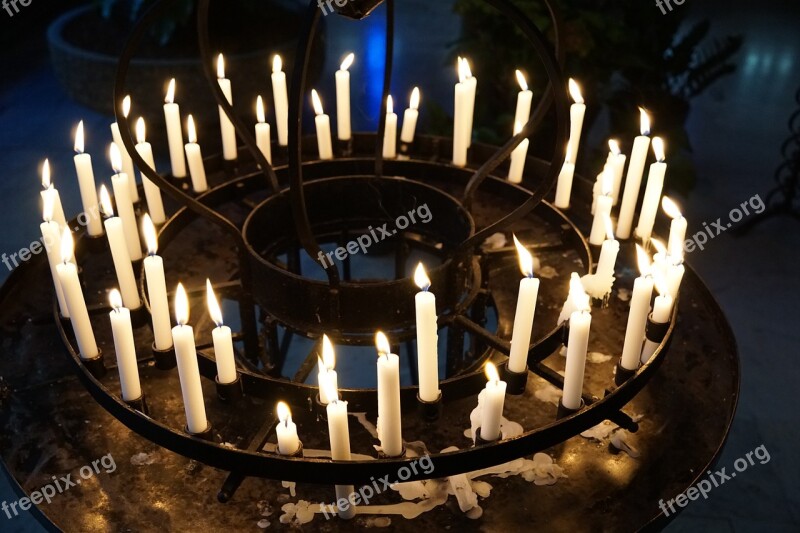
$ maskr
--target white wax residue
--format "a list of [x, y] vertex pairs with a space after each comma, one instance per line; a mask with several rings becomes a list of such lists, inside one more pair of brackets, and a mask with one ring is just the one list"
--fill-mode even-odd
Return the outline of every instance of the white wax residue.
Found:
[[563, 469], [557, 465], [553, 459], [549, 455], [542, 453], [537, 453], [529, 463], [529, 467], [522, 474], [523, 478], [539, 486], [545, 485], [547, 486], [555, 484], [561, 478], [566, 478]]
[[633, 458], [638, 458], [641, 454], [637, 449], [632, 446], [627, 442], [627, 438], [629, 435], [626, 430], [620, 430], [615, 432], [611, 439], [611, 444], [619, 450], [623, 451]]
[[136, 454], [131, 457], [130, 462], [132, 465], [137, 466], [149, 465], [157, 462], [158, 456], [156, 452], [150, 454], [142, 452]]
[[562, 394], [561, 390], [546, 381], [544, 384], [535, 391], [535, 397], [541, 401], [546, 403], [550, 403], [557, 406]]
[[282, 511], [285, 513], [280, 516], [279, 521], [283, 524], [287, 524], [291, 523], [296, 526], [299, 526], [310, 522], [314, 519], [315, 509], [319, 508], [319, 504], [313, 504], [305, 500], [300, 500], [295, 504], [291, 503], [287, 503], [282, 506]]
[[504, 233], [499, 232], [493, 234], [485, 239], [482, 246], [487, 249], [491, 250], [503, 248], [507, 244], [508, 240]]
[[604, 363], [612, 359], [612, 356], [598, 352], [588, 352], [587, 357], [587, 361], [591, 363], [598, 364]]
[[296, 484], [295, 482], [285, 481], [280, 482], [282, 483], [283, 488], [288, 488], [290, 493], [291, 497], [295, 497], [296, 495]]
[[478, 506], [477, 494], [473, 491], [469, 480], [465, 474], [460, 474], [448, 477], [449, 485], [449, 493], [455, 495], [461, 511], [466, 512]]
[[537, 277], [541, 278], [550, 279], [556, 278], [559, 275], [557, 270], [551, 266], [544, 266], [536, 272]]
[[607, 420], [581, 433], [582, 437], [599, 441], [602, 441], [610, 436], [615, 431], [620, 427], [618, 425]]
[[611, 292], [615, 278], [613, 275], [605, 276], [600, 276], [596, 274], [587, 274], [581, 277], [581, 282], [584, 288], [589, 295], [594, 298], [601, 299], [607, 294]]
[[617, 296], [620, 301], [625, 302], [629, 301], [631, 296], [631, 292], [629, 289], [623, 288], [619, 288], [617, 292]]
[[271, 522], [266, 519], [262, 519], [257, 522], [257, 526], [262, 529], [265, 529], [271, 525]]

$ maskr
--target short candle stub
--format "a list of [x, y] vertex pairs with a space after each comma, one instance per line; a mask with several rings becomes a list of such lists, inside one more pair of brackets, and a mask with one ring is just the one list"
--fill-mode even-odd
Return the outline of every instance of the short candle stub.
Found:
[[503, 379], [507, 384], [506, 394], [521, 395], [525, 393], [528, 376], [528, 368], [526, 367], [524, 371], [519, 373], [511, 371], [506, 364], [502, 369], [503, 375]]
[[407, 451], [405, 447], [403, 447], [400, 454], [395, 456], [391, 456], [384, 453], [382, 450], [378, 452], [378, 459], [394, 459], [405, 458], [406, 456]]
[[99, 380], [106, 375], [107, 370], [104, 364], [104, 360], [102, 350], [98, 350], [98, 355], [89, 359], [80, 358], [84, 366], [90, 373], [94, 377]]
[[236, 378], [233, 382], [226, 384], [220, 383], [218, 377], [215, 378], [215, 382], [218, 399], [223, 402], [228, 403], [232, 403], [238, 401], [244, 396], [241, 377], [237, 374]]
[[214, 442], [214, 437], [212, 429], [212, 426], [209, 421], [207, 427], [203, 432], [199, 433], [193, 433], [189, 431], [188, 426], [184, 426], [184, 432], [191, 436], [210, 442]]
[[646, 328], [646, 339], [659, 345], [665, 338], [670, 326], [670, 322], [660, 323], [654, 321], [652, 313], [648, 316]]
[[615, 386], [619, 387], [621, 386], [630, 379], [636, 374], [637, 370], [630, 370], [625, 368], [621, 365], [621, 361], [618, 361], [616, 365], [616, 369], [614, 377]]
[[585, 402], [581, 398], [581, 403], [579, 408], [575, 409], [571, 409], [564, 406], [560, 398], [557, 410], [556, 418], [559, 420], [565, 418], [574, 414], [582, 410], [585, 406]]
[[169, 370], [175, 368], [177, 364], [176, 356], [174, 346], [165, 350], [158, 350], [154, 343], [152, 346], [152, 352], [154, 359], [156, 368], [163, 370]]
[[139, 398], [132, 400], [125, 400], [125, 403], [131, 408], [144, 414], [149, 416], [149, 411], [144, 394], [142, 394]]
[[346, 140], [338, 139], [336, 141], [336, 148], [335, 152], [339, 154], [340, 156], [345, 158], [353, 156], [353, 138], [351, 135], [351, 138]]
[[291, 454], [283, 455], [282, 454], [283, 457], [300, 458], [304, 457], [303, 448], [303, 443], [299, 442], [297, 450]]
[[419, 413], [424, 422], [433, 423], [440, 419], [442, 412], [442, 397], [441, 390], [436, 400], [430, 402], [422, 400], [418, 393], [417, 396]]

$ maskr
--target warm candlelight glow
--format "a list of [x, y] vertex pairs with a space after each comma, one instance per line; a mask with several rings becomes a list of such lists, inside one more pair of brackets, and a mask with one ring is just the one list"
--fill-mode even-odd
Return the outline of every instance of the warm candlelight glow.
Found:
[[669, 288], [665, 278], [661, 272], [655, 269], [653, 272], [654, 285], [659, 295], [669, 295]]
[[224, 79], [225, 77], [225, 63], [224, 59], [223, 54], [219, 53], [217, 60], [217, 75], [219, 79]]
[[84, 133], [84, 127], [82, 119], [78, 124], [75, 135], [74, 147], [74, 151], [80, 154], [84, 153], [85, 146]]
[[272, 70], [273, 73], [280, 73], [282, 70], [282, 60], [280, 55], [275, 55], [273, 59], [273, 63]]
[[257, 121], [262, 124], [266, 122], [266, 118], [265, 107], [263, 99], [261, 95], [258, 95], [257, 98], [256, 107]]
[[650, 240], [652, 244], [656, 250], [656, 253], [659, 253], [664, 255], [665, 257], [667, 254], [667, 248], [661, 240], [654, 238]]
[[420, 103], [421, 96], [419, 88], [415, 87], [412, 91], [410, 99], [410, 108], [414, 110], [418, 110]]
[[323, 380], [320, 384], [320, 388], [324, 391], [325, 397], [327, 397], [329, 401], [328, 403], [335, 403], [339, 401], [338, 389], [335, 385], [332, 380]]
[[621, 155], [621, 151], [619, 143], [617, 140], [612, 139], [608, 142], [610, 150], [615, 156], [617, 156]]
[[590, 311], [590, 299], [583, 286], [580, 277], [576, 276], [573, 276], [570, 281], [570, 297], [575, 307], [579, 311]]
[[146, 142], [146, 128], [145, 123], [143, 117], [139, 117], [136, 124], [136, 133], [137, 143], [142, 144]]
[[111, 164], [113, 170], [118, 174], [122, 172], [122, 157], [119, 148], [113, 141], [109, 146], [109, 156]]
[[656, 158], [659, 163], [664, 162], [665, 158], [665, 147], [663, 139], [660, 137], [655, 137], [652, 141], [653, 150]]
[[417, 286], [421, 289], [426, 291], [430, 288], [431, 282], [422, 263], [420, 262], [417, 267], [414, 274], [414, 281]]
[[69, 228], [65, 228], [62, 234], [61, 245], [61, 258], [64, 263], [68, 262], [72, 259], [74, 252], [74, 245], [73, 238], [71, 232]]
[[382, 331], [377, 331], [375, 338], [375, 342], [378, 353], [381, 356], [388, 354], [392, 351], [387, 337]]
[[524, 75], [520, 70], [516, 70], [515, 74], [520, 87], [522, 91], [527, 91], [529, 87], [528, 86], [526, 79]]
[[491, 362], [487, 362], [484, 368], [487, 379], [490, 382], [498, 383], [500, 380], [499, 374], [495, 365]]
[[340, 70], [345, 71], [347, 71], [352, 65], [354, 61], [355, 56], [354, 53], [349, 53], [344, 59], [341, 64], [340, 69]]
[[645, 109], [640, 107], [640, 130], [642, 136], [646, 136], [650, 134], [651, 130], [651, 121], [649, 115]]
[[126, 95], [122, 102], [122, 106], [123, 116], [126, 118], [128, 118], [131, 108], [131, 99], [130, 95]]
[[54, 209], [54, 203], [55, 199], [54, 195], [50, 194], [43, 195], [43, 221], [48, 222], [48, 223], [52, 221]]
[[324, 334], [322, 342], [322, 362], [324, 366], [327, 370], [333, 370], [335, 367], [335, 351], [333, 346], [328, 336]]
[[569, 91], [572, 98], [576, 104], [584, 104], [584, 99], [582, 95], [580, 87], [574, 79], [570, 78], [568, 83], [569, 87]]
[[188, 297], [182, 283], [178, 283], [175, 295], [175, 302], [174, 300], [176, 320], [178, 325], [183, 326], [187, 324], [189, 319], [189, 308]]
[[637, 254], [637, 258], [638, 266], [641, 276], [649, 276], [651, 273], [651, 261], [649, 256], [642, 246], [636, 245]]
[[312, 104], [316, 115], [323, 115], [324, 113], [321, 100], [316, 90], [312, 88], [311, 96], [312, 100]]
[[278, 418], [281, 424], [288, 425], [289, 422], [291, 422], [291, 412], [289, 407], [284, 401], [278, 401], [276, 410]]
[[192, 115], [190, 114], [187, 119], [187, 134], [189, 142], [193, 144], [197, 142], [197, 135], [194, 120]]
[[113, 217], [114, 215], [113, 205], [109, 194], [107, 189], [105, 185], [101, 183], [100, 190], [100, 206], [101, 214], [107, 218]]
[[391, 95], [390, 94], [387, 98], [387, 114], [390, 114], [394, 112], [393, 109], [393, 100]]
[[169, 83], [168, 88], [165, 99], [165, 103], [170, 104], [174, 103], [176, 83], [176, 79], [172, 78]]
[[119, 309], [123, 307], [123, 303], [121, 294], [118, 289], [115, 288], [110, 291], [109, 295], [109, 299], [110, 305], [115, 311], [119, 311]]
[[518, 253], [519, 264], [522, 274], [532, 279], [533, 275], [534, 263], [532, 254], [527, 249], [517, 238], [515, 234], [511, 234]]
[[661, 202], [662, 208], [669, 218], [674, 219], [683, 217], [678, 205], [670, 198], [664, 195]]
[[51, 171], [50, 166], [49, 159], [45, 159], [42, 168], [42, 178], [41, 182], [44, 189], [49, 189], [52, 187], [51, 178]]
[[142, 231], [149, 255], [156, 255], [158, 248], [157, 234], [156, 231], [155, 226], [149, 214], [145, 213], [142, 219]]
[[613, 224], [610, 215], [607, 215], [603, 218], [606, 231], [606, 236], [607, 240], [614, 240], [614, 233]]
[[458, 72], [459, 82], [462, 83], [468, 79], [472, 77], [470, 66], [468, 60], [459, 56], [458, 59]]
[[213, 288], [209, 279], [206, 279], [206, 297], [209, 314], [213, 322], [219, 327], [224, 325], [220, 306], [215, 294], [214, 293]]

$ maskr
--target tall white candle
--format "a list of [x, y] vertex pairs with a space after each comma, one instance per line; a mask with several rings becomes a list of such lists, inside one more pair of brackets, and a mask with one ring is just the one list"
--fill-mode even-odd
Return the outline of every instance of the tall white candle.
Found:
[[516, 136], [517, 130], [517, 124], [520, 124], [522, 128], [529, 121], [531, 110], [533, 94], [529, 89], [526, 78], [520, 70], [516, 70], [515, 74], [520, 87], [520, 92], [518, 93], [514, 123], [514, 133]]
[[142, 395], [130, 312], [123, 304], [121, 296], [117, 289], [113, 289], [109, 296], [112, 311], [109, 313], [115, 349], [118, 370], [120, 378], [121, 394], [124, 401], [138, 400]]
[[465, 127], [463, 131], [467, 148], [471, 147], [474, 119], [474, 113], [476, 100], [477, 80], [472, 73], [468, 58], [463, 58], [462, 63], [465, 78], [463, 82], [466, 87], [466, 105], [465, 109], [466, 113]]
[[412, 91], [409, 104], [409, 108], [405, 110], [401, 134], [401, 142], [406, 143], [412, 143], [414, 140], [419, 115], [420, 95], [420, 91], [418, 87], [415, 87]]
[[323, 405], [327, 405], [331, 401], [327, 394], [331, 390], [338, 390], [338, 377], [335, 368], [335, 351], [331, 342], [327, 335], [323, 335], [322, 344], [322, 356], [318, 358], [318, 385], [320, 401]]
[[191, 113], [187, 119], [187, 124], [188, 142], [185, 146], [185, 152], [189, 167], [194, 193], [202, 193], [208, 190], [208, 186], [201, 148], [197, 141], [197, 135], [194, 121]]
[[415, 283], [421, 290], [415, 297], [418, 368], [419, 396], [422, 401], [433, 402], [440, 397], [438, 358], [438, 321], [436, 311], [436, 300], [434, 294], [429, 291], [431, 283], [423, 266], [420, 262], [415, 271], [414, 278]]
[[393, 108], [393, 100], [390, 94], [387, 99], [387, 107], [385, 125], [383, 148], [383, 157], [387, 159], [394, 159], [397, 155], [397, 131], [398, 117]]
[[330, 118], [324, 112], [321, 100], [316, 90], [312, 90], [312, 104], [316, 115], [315, 120], [318, 146], [319, 158], [322, 160], [328, 160], [333, 158], [330, 124]]
[[376, 335], [376, 345], [378, 353], [377, 371], [378, 389], [378, 433], [383, 453], [390, 457], [396, 457], [402, 455], [403, 450], [401, 420], [399, 357], [391, 352], [390, 345], [385, 335], [379, 331]]
[[138, 226], [132, 200], [130, 197], [129, 176], [122, 172], [122, 168], [121, 155], [119, 149], [115, 143], [111, 143], [109, 151], [112, 167], [116, 173], [111, 178], [111, 180], [119, 217], [122, 222], [127, 247], [129, 256], [132, 261], [137, 261], [142, 259], [143, 255], [140, 237], [138, 231]]
[[640, 107], [640, 127], [641, 135], [635, 138], [631, 154], [617, 226], [617, 238], [626, 239], [630, 237], [631, 230], [638, 200], [641, 183], [650, 145], [650, 117], [644, 109]]
[[209, 426], [206, 414], [198, 364], [194, 336], [192, 327], [188, 325], [189, 313], [188, 297], [183, 286], [180, 282], [176, 289], [175, 304], [176, 325], [172, 330], [173, 341], [175, 348], [178, 370], [187, 423], [187, 428], [190, 433], [197, 434], [202, 433], [207, 430]]
[[[652, 317], [652, 321], [657, 324], [665, 324], [670, 322], [674, 300], [670, 294], [665, 283], [665, 279], [660, 276], [655, 276], [655, 283], [659, 296], [655, 298], [653, 308]], [[644, 364], [648, 362], [658, 347], [657, 343], [647, 339], [641, 353], [641, 363]]]
[[671, 220], [668, 244], [668, 251], [670, 256], [682, 258], [685, 238], [688, 224], [686, 219], [682, 215], [680, 209], [674, 201], [665, 195], [661, 202], [662, 208]]
[[274, 55], [271, 79], [272, 84], [279, 146], [288, 146], [288, 100], [286, 75], [282, 70], [282, 61], [280, 55]]
[[613, 187], [612, 194], [614, 207], [618, 204], [624, 171], [627, 157], [621, 151], [618, 141], [612, 139], [608, 141], [610, 150], [608, 160], [608, 165], [611, 167], [613, 176]]
[[[49, 160], [45, 159], [42, 168], [41, 179], [42, 187], [41, 196], [44, 207], [49, 201], [50, 205], [51, 219], [58, 223], [60, 228], [59, 232], [65, 228], [68, 227], [60, 198], [59, 192], [54, 186], [51, 180], [51, 170]], [[90, 215], [87, 212], [87, 217]]]
[[560, 209], [565, 209], [569, 208], [575, 169], [574, 155], [570, 151], [571, 147], [568, 143], [566, 151], [565, 161], [558, 177], [555, 200], [554, 205]]
[[217, 379], [219, 383], [224, 384], [234, 383], [238, 376], [236, 369], [235, 359], [232, 340], [232, 333], [230, 327], [224, 325], [221, 310], [209, 279], [206, 280], [207, 296], [207, 306], [211, 319], [217, 326], [212, 332], [212, 338], [214, 346], [215, 357], [217, 368]]
[[481, 419], [480, 434], [482, 439], [486, 441], [496, 441], [500, 436], [500, 430], [506, 390], [507, 386], [506, 382], [500, 380], [497, 370], [494, 364], [488, 362], [485, 366], [485, 371], [487, 378], [487, 384], [485, 388], [481, 393], [480, 401], [481, 405]]
[[351, 121], [350, 80], [350, 74], [348, 70], [353, 63], [355, 57], [353, 53], [349, 53], [344, 59], [341, 64], [340, 68], [335, 74], [335, 79], [337, 103], [337, 128], [338, 138], [345, 141], [351, 139]]
[[526, 371], [528, 355], [540, 282], [533, 274], [533, 258], [531, 254], [519, 241], [514, 234], [513, 239], [518, 252], [520, 268], [524, 277], [520, 282], [509, 357], [508, 368], [511, 372], [521, 373]]
[[[508, 180], [513, 183], [521, 183], [522, 181], [529, 145], [529, 139], [526, 138], [522, 140], [518, 146], [512, 151], [510, 158], [510, 164]], [[523, 124], [518, 122], [515, 127], [515, 136], [522, 130]]]
[[271, 130], [270, 126], [266, 121], [266, 113], [263, 98], [259, 95], [257, 98], [256, 106], [257, 122], [255, 126], [256, 142], [259, 149], [269, 164], [272, 165], [271, 140]]
[[635, 279], [630, 302], [630, 308], [621, 360], [621, 366], [628, 370], [636, 370], [638, 367], [644, 339], [647, 320], [650, 310], [650, 303], [654, 286], [653, 279], [650, 274], [650, 261], [644, 249], [637, 244], [637, 252], [639, 264], [640, 276]]
[[[224, 111], [221, 106], [218, 106], [219, 110], [221, 132], [223, 148], [223, 156], [225, 160], [229, 161], [237, 159], [237, 143], [235, 130], [233, 124]], [[219, 54], [217, 61], [217, 69], [218, 83], [228, 103], [233, 106], [233, 98], [231, 81], [225, 77], [225, 66], [223, 54]]]
[[608, 165], [604, 170], [601, 179], [602, 195], [597, 198], [597, 203], [594, 217], [589, 239], [589, 243], [596, 246], [602, 245], [606, 235], [606, 219], [610, 217], [613, 205], [613, 199], [611, 195], [613, 184], [613, 175]]
[[170, 349], [173, 345], [165, 278], [163, 259], [157, 255], [158, 247], [156, 229], [149, 215], [145, 213], [143, 217], [142, 228], [148, 252], [143, 262], [152, 322], [155, 348], [162, 351]]
[[45, 199], [43, 209], [43, 222], [40, 226], [43, 241], [51, 272], [51, 276], [54, 284], [54, 288], [61, 316], [64, 318], [69, 318], [69, 312], [60, 282], [58, 278], [57, 267], [60, 261], [61, 248], [60, 244], [62, 228], [52, 218], [52, 208], [53, 197], [48, 195]]
[[78, 276], [78, 267], [69, 261], [74, 253], [74, 245], [70, 229], [64, 229], [61, 238], [61, 252], [62, 262], [56, 266], [57, 272], [69, 313], [73, 331], [77, 341], [80, 357], [84, 359], [91, 359], [97, 357], [100, 353], [97, 346]]
[[[112, 138], [114, 143], [118, 146], [121, 151], [122, 157], [122, 164], [123, 172], [129, 176], [130, 194], [134, 203], [138, 203], [140, 199], [135, 176], [135, 168], [132, 159], [123, 142], [118, 123], [115, 122], [111, 124]], [[131, 98], [128, 94], [122, 101], [122, 110], [123, 116], [127, 119], [130, 113], [131, 107]]]
[[568, 409], [576, 410], [580, 408], [589, 335], [591, 326], [591, 316], [588, 296], [584, 291], [578, 279], [578, 285], [571, 290], [575, 310], [570, 316], [570, 325], [566, 361], [566, 367], [562, 403]]
[[277, 404], [276, 409], [279, 421], [276, 427], [276, 431], [278, 442], [278, 450], [281, 455], [292, 455], [296, 453], [300, 446], [300, 441], [298, 436], [296, 424], [292, 421], [291, 412], [288, 405], [282, 401]]
[[574, 157], [573, 162], [576, 160], [579, 150], [583, 126], [586, 110], [586, 106], [579, 86], [575, 80], [570, 78], [568, 83], [570, 94], [574, 102], [570, 108], [570, 132], [569, 143], [570, 145], [569, 152]]
[[164, 109], [171, 166], [173, 176], [177, 178], [182, 178], [186, 176], [186, 163], [184, 159], [183, 142], [183, 136], [180, 111], [180, 107], [175, 101], [175, 95], [176, 83], [174, 77], [169, 83], [165, 101]]
[[[351, 460], [350, 440], [349, 433], [347, 402], [338, 399], [338, 390], [329, 384], [327, 384], [328, 389], [325, 394], [331, 399], [326, 408], [332, 460], [347, 461]], [[354, 490], [353, 486], [336, 486], [336, 493], [337, 501], [343, 499], [347, 500]], [[354, 506], [348, 503], [339, 507], [339, 517], [346, 519], [352, 518], [355, 513]]]
[[661, 138], [657, 137], [653, 139], [653, 148], [657, 161], [650, 166], [642, 207], [636, 232], [637, 236], [646, 241], [650, 239], [663, 190], [665, 174], [667, 169], [665, 161], [664, 143]]
[[[164, 211], [163, 203], [160, 189], [142, 172], [141, 177], [143, 185], [149, 213], [154, 224], [161, 225], [166, 221], [166, 215]], [[137, 145], [135, 147], [140, 156], [151, 169], [156, 173], [156, 170], [152, 147], [146, 140], [146, 128], [144, 120], [141, 116], [137, 121], [136, 128]]]
[[87, 233], [94, 238], [103, 234], [103, 227], [101, 219], [98, 215], [99, 211], [95, 181], [92, 166], [91, 157], [88, 153], [84, 153], [85, 146], [83, 121], [80, 121], [76, 129], [75, 138], [74, 149], [76, 153], [74, 159], [84, 213], [86, 214], [88, 222], [87, 227]]
[[111, 200], [105, 185], [101, 185], [100, 193], [102, 214], [106, 217], [104, 224], [115, 270], [119, 287], [121, 292], [124, 304], [129, 309], [137, 309], [142, 305], [139, 294], [129, 253], [127, 248], [123, 223], [121, 219], [115, 216]]
[[477, 81], [471, 75], [469, 64], [466, 59], [458, 57], [458, 72], [459, 82], [455, 85], [454, 108], [453, 158], [453, 165], [460, 167], [465, 167], [467, 160], [467, 152], [471, 143], [472, 127], [474, 112], [475, 93]]

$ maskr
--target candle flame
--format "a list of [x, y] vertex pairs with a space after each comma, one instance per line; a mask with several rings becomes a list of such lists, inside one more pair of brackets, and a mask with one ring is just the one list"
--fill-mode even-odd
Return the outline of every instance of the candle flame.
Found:
[[499, 374], [495, 365], [491, 362], [487, 362], [484, 368], [485, 374], [488, 381], [496, 383], [500, 381]]
[[332, 380], [323, 380], [319, 385], [324, 391], [325, 395], [330, 403], [338, 402], [339, 396], [338, 389]]
[[207, 277], [206, 284], [206, 298], [208, 311], [213, 322], [219, 327], [224, 326], [222, 314], [219, 303], [213, 290], [210, 280]]
[[412, 91], [410, 99], [410, 109], [418, 110], [420, 103], [421, 98], [421, 94], [419, 88], [415, 87]]
[[462, 63], [464, 71], [465, 79], [466, 80], [467, 80], [473, 77], [473, 76], [468, 58], [462, 58]]
[[656, 159], [660, 163], [665, 161], [665, 147], [663, 139], [660, 137], [654, 137], [652, 143], [653, 149]]
[[136, 124], [136, 133], [137, 143], [142, 144], [146, 142], [146, 128], [145, 123], [143, 117], [139, 117]]
[[354, 53], [349, 53], [343, 60], [339, 68], [343, 71], [347, 71], [352, 65], [354, 61], [355, 57]]
[[652, 244], [656, 250], [657, 253], [662, 255], [665, 256], [667, 255], [667, 249], [663, 242], [658, 239], [654, 238], [650, 240]]
[[640, 272], [641, 276], [647, 276], [651, 274], [651, 260], [649, 256], [642, 246], [637, 244], [636, 246], [638, 267]]
[[114, 217], [114, 212], [113, 207], [110, 196], [106, 187], [105, 184], [101, 184], [100, 189], [100, 209], [102, 214], [107, 218]]
[[49, 159], [45, 159], [42, 166], [42, 177], [41, 181], [43, 189], [49, 189], [52, 187], [51, 176], [51, 171], [50, 166]]
[[169, 104], [173, 104], [175, 97], [176, 81], [173, 77], [169, 83], [165, 99], [165, 103]]
[[225, 78], [225, 62], [224, 57], [222, 53], [221, 52], [218, 56], [217, 61], [217, 76], [220, 80]]
[[330, 340], [328, 336], [324, 334], [322, 341], [322, 360], [324, 367], [328, 370], [333, 370], [335, 367], [335, 351], [333, 345]]
[[533, 278], [534, 263], [533, 256], [521, 242], [517, 238], [515, 234], [512, 234], [514, 243], [517, 250], [520, 269], [523, 275], [529, 278]]
[[261, 95], [258, 95], [257, 98], [256, 107], [257, 121], [262, 124], [266, 122], [266, 118], [265, 107], [263, 99]]
[[674, 219], [681, 218], [682, 214], [678, 205], [670, 198], [665, 195], [662, 199], [661, 204], [662, 208], [665, 212], [669, 218]]
[[53, 194], [45, 194], [43, 198], [43, 221], [48, 223], [52, 221], [54, 209], [54, 203], [55, 199]]
[[570, 283], [569, 298], [571, 298], [573, 304], [578, 311], [590, 311], [590, 299], [583, 286], [580, 278], [576, 273], [572, 273]]
[[387, 98], [387, 115], [394, 113], [393, 108], [393, 99], [391, 95], [390, 94]]
[[123, 116], [126, 118], [128, 118], [131, 108], [131, 99], [130, 95], [126, 95], [122, 102], [122, 106]]
[[649, 115], [644, 108], [640, 107], [640, 131], [642, 136], [648, 136], [651, 131], [651, 120]]
[[189, 143], [197, 143], [197, 136], [195, 124], [193, 117], [190, 113], [187, 119], [187, 132]]
[[291, 420], [291, 412], [289, 407], [284, 401], [278, 401], [276, 409], [278, 418], [281, 424], [287, 425]]
[[109, 146], [109, 156], [111, 163], [112, 168], [116, 174], [120, 174], [122, 171], [122, 158], [121, 153], [118, 146], [112, 141]]
[[312, 104], [316, 115], [323, 115], [324, 111], [320, 97], [316, 90], [313, 88], [311, 94]]
[[608, 143], [609, 144], [610, 152], [615, 156], [617, 156], [621, 155], [621, 151], [620, 146], [618, 141], [614, 139], [610, 139]]
[[459, 83], [462, 83], [472, 77], [470, 66], [468, 60], [459, 56], [458, 59], [458, 73]]
[[61, 244], [61, 258], [64, 263], [68, 262], [72, 259], [74, 252], [74, 245], [73, 238], [71, 232], [69, 228], [64, 228], [62, 233]]
[[613, 186], [614, 178], [612, 170], [610, 166], [605, 166], [602, 172], [601, 177], [601, 191], [604, 196], [610, 196], [613, 191]]
[[183, 326], [187, 324], [189, 319], [189, 306], [188, 297], [183, 285], [179, 282], [176, 289], [174, 304], [177, 325]]
[[375, 342], [376, 346], [379, 356], [383, 356], [389, 354], [391, 350], [390, 344], [386, 335], [381, 331], [377, 331], [375, 337]]
[[614, 230], [612, 220], [609, 214], [604, 215], [604, 223], [606, 231], [606, 236], [607, 240], [614, 240]]
[[123, 307], [123, 303], [121, 295], [118, 289], [115, 288], [110, 291], [109, 295], [109, 299], [110, 305], [115, 311], [119, 311]]
[[669, 295], [669, 288], [666, 282], [666, 280], [661, 271], [656, 269], [653, 272], [654, 285], [659, 295]]
[[420, 262], [417, 267], [414, 274], [414, 281], [417, 286], [424, 291], [426, 291], [431, 287], [431, 282], [422, 263]]
[[142, 219], [142, 230], [149, 255], [157, 255], [158, 246], [157, 233], [153, 222], [149, 214], [145, 213]]
[[281, 56], [276, 54], [273, 59], [273, 63], [272, 70], [273, 73], [278, 73], [282, 72], [282, 61]]
[[528, 91], [529, 87], [526, 79], [524, 75], [520, 70], [516, 70], [515, 72], [518, 83], [522, 91]]
[[570, 95], [576, 104], [584, 104], [584, 98], [583, 98], [579, 84], [571, 77], [568, 82]]
[[78, 124], [75, 132], [74, 151], [80, 154], [84, 153], [85, 146], [84, 131], [84, 125], [82, 119]]

